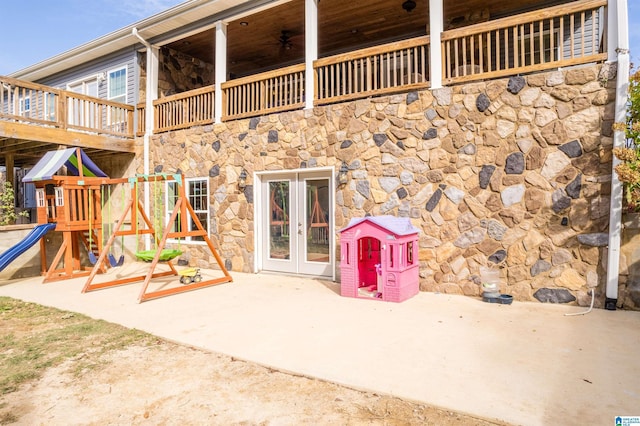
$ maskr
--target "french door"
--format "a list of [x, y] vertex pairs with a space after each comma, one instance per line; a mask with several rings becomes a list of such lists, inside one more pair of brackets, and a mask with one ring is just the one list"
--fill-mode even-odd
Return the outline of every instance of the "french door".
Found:
[[263, 243], [261, 249], [263, 270], [321, 276], [331, 276], [333, 272], [332, 246], [333, 238], [331, 233], [333, 216], [331, 177], [329, 172], [302, 172], [264, 176], [261, 184], [262, 198], [261, 231]]

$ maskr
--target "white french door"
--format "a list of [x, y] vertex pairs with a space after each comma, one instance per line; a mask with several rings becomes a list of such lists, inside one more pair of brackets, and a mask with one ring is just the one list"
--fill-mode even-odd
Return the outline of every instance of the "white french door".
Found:
[[298, 172], [264, 176], [261, 185], [262, 211], [261, 218], [261, 246], [262, 269], [270, 271], [331, 277], [333, 270], [332, 248], [333, 244], [332, 230], [333, 212], [331, 174], [327, 172]]

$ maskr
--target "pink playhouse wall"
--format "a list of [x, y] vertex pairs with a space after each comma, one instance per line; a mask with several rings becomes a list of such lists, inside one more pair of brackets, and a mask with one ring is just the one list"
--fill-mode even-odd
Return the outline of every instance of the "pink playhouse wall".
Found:
[[417, 294], [419, 289], [418, 234], [419, 230], [413, 226], [408, 218], [400, 218], [392, 216], [374, 216], [352, 219], [347, 227], [341, 230], [341, 295], [348, 297], [370, 298], [387, 301], [400, 302]]

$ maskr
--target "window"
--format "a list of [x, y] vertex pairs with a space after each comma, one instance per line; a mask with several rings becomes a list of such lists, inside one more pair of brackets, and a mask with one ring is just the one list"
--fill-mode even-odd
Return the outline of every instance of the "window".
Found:
[[29, 117], [30, 115], [30, 97], [27, 96], [20, 99], [20, 103], [19, 108], [20, 108], [19, 115], [25, 117]]
[[[198, 219], [209, 235], [209, 203], [208, 178], [189, 178], [184, 181], [185, 187], [185, 193]], [[167, 221], [170, 217], [179, 195], [178, 183], [174, 181], [168, 181], [166, 184], [166, 213]], [[197, 228], [190, 215], [187, 220], [188, 231], [196, 230]], [[201, 235], [194, 237], [186, 237], [185, 241], [197, 242], [205, 240]], [[180, 231], [180, 223], [177, 217], [172, 228], [172, 232]]]
[[413, 243], [413, 241], [411, 241], [407, 243], [406, 248], [406, 252], [407, 264], [409, 265], [413, 265], [414, 263]]
[[[67, 119], [69, 124], [79, 126], [92, 128], [96, 128], [96, 116], [90, 112], [90, 105], [86, 100], [72, 96], [67, 101]], [[98, 97], [98, 84], [97, 77], [94, 76], [68, 84], [67, 89], [72, 92], [93, 97]]]
[[45, 189], [43, 188], [39, 188], [37, 189], [36, 190], [36, 199], [37, 207], [41, 207], [39, 208], [45, 207]]
[[127, 77], [126, 68], [123, 67], [117, 70], [111, 71], [108, 74], [108, 99], [115, 102], [123, 103], [127, 102], [126, 92], [127, 88]]
[[55, 187], [55, 205], [59, 207], [65, 206], [64, 205], [64, 192], [62, 187]]

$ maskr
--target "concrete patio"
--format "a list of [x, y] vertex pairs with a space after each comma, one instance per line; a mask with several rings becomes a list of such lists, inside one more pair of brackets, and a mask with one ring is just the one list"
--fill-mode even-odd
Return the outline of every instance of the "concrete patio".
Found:
[[[85, 278], [42, 284], [41, 277], [0, 282], [0, 295], [73, 311], [138, 329], [184, 344], [229, 355], [281, 370], [318, 378], [360, 389], [389, 394], [486, 418], [524, 425], [575, 424], [613, 424], [616, 416], [640, 416], [640, 312], [594, 310], [586, 315], [570, 316], [564, 314], [585, 311], [583, 307], [514, 302], [510, 305], [489, 304], [473, 298], [446, 294], [422, 293], [400, 304], [340, 297], [338, 283], [296, 277], [263, 274], [254, 275], [233, 272], [234, 282], [137, 304], [141, 283], [81, 294]], [[145, 264], [134, 263], [112, 270], [101, 279], [139, 272]], [[219, 271], [204, 271], [205, 276], [220, 276]]]

